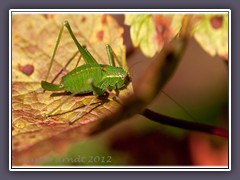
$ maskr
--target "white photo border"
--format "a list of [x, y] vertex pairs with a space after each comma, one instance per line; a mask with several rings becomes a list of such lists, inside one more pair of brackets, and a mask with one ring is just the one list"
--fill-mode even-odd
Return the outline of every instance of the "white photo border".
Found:
[[9, 12], [9, 92], [9, 104], [12, 105], [12, 40], [12, 14], [62, 14], [66, 13], [71, 14], [94, 14], [92, 13], [100, 14], [104, 13], [113, 14], [128, 13], [137, 14], [141, 13], [142, 14], [147, 13], [156, 14], [160, 13], [165, 14], [173, 14], [177, 13], [192, 14], [214, 14], [219, 13], [224, 14], [228, 14], [228, 33], [229, 37], [228, 46], [228, 62], [229, 66], [228, 73], [228, 77], [229, 85], [228, 83], [229, 105], [229, 129], [228, 152], [228, 166], [81, 166], [83, 167], [77, 166], [12, 166], [12, 136], [11, 132], [12, 116], [12, 106], [9, 106], [9, 170], [12, 171], [231, 171], [231, 10], [229, 9], [10, 9]]

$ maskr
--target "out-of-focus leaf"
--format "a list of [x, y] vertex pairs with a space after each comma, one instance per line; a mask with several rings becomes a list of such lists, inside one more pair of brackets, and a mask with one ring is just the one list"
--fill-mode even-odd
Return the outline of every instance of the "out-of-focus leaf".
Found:
[[152, 15], [133, 15], [127, 14], [129, 15], [125, 15], [125, 22], [127, 25], [131, 25], [131, 27], [130, 32], [132, 41], [134, 46], [137, 47], [139, 46], [142, 52], [147, 56], [152, 57], [155, 53], [157, 50], [157, 46], [156, 42], [153, 41], [154, 29], [154, 23], [152, 19]]
[[[126, 70], [125, 50], [122, 37], [123, 29], [119, 27], [115, 20], [111, 16], [105, 15], [28, 15], [14, 14], [12, 24], [12, 122], [12, 146], [13, 164], [17, 165], [24, 164], [38, 164], [42, 162], [30, 161], [31, 158], [39, 158], [51, 152], [61, 152], [71, 143], [81, 138], [85, 137], [90, 127], [96, 125], [88, 123], [100, 120], [106, 116], [110, 116], [120, 106], [118, 102], [111, 100], [111, 98], [103, 100], [95, 99], [92, 105], [86, 109], [86, 115], [72, 125], [67, 124], [69, 120], [77, 115], [91, 100], [95, 96], [91, 95], [83, 95], [75, 96], [62, 106], [54, 113], [59, 115], [46, 118], [42, 116], [56, 107], [65, 99], [70, 95], [66, 94], [55, 94], [53, 97], [51, 92], [39, 93], [40, 85], [40, 81], [45, 79], [53, 51], [61, 25], [66, 19], [71, 24], [73, 31], [80, 43], [86, 45], [88, 49], [100, 64], [109, 64], [105, 46], [106, 43], [111, 45], [111, 46]], [[48, 81], [52, 80], [55, 76], [77, 50], [77, 49], [66, 29], [65, 28]], [[125, 89], [120, 91], [120, 99], [132, 92], [131, 84]], [[60, 77], [65, 73], [75, 67], [78, 57], [76, 57], [66, 71], [62, 73]], [[79, 65], [84, 64], [82, 59]], [[61, 81], [59, 77], [56, 82]]]
[[203, 49], [212, 56], [218, 55], [222, 57], [227, 60], [228, 58], [228, 15], [226, 14], [213, 14], [211, 15], [201, 15], [197, 16], [198, 20], [194, 27], [193, 32], [194, 37]]
[[125, 24], [132, 26], [130, 28], [131, 38], [134, 46], [137, 47], [139, 46], [144, 55], [148, 57], [153, 57], [156, 53], [156, 52], [161, 50], [164, 44], [170, 41], [179, 31], [180, 30], [183, 16], [179, 14], [175, 15], [164, 14], [162, 15], [156, 15], [136, 14], [126, 14], [125, 17]]
[[[181, 28], [182, 19], [184, 15], [180, 14], [164, 14], [160, 15], [156, 14], [155, 15], [135, 14], [126, 14], [125, 17], [125, 24], [130, 25], [131, 38], [134, 46], [140, 48], [144, 55], [148, 57], [153, 57], [156, 53], [156, 52], [161, 50], [164, 44], [169, 41], [176, 36]], [[194, 37], [203, 49], [212, 56], [218, 55], [222, 57], [227, 60], [228, 58], [228, 14], [213, 14], [207, 15], [194, 15], [194, 26], [192, 30], [192, 33]]]

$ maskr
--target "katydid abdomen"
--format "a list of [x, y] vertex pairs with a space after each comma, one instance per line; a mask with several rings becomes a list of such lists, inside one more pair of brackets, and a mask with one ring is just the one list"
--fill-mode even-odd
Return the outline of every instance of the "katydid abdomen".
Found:
[[103, 71], [101, 70], [101, 66], [97, 64], [96, 65], [92, 65], [87, 64], [80, 66], [70, 72], [64, 76], [63, 76], [60, 84], [62, 84], [64, 88], [64, 90], [70, 92], [74, 94], [83, 94], [91, 92], [93, 92], [91, 85], [89, 81], [90, 80], [92, 80], [95, 85], [102, 81], [105, 77], [105, 75]]

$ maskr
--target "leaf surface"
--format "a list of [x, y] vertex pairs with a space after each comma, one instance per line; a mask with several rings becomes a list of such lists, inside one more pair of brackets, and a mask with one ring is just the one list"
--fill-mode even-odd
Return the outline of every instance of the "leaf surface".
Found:
[[[73, 15], [69, 14], [59, 15], [32, 15], [14, 14], [12, 21], [12, 146], [13, 164], [17, 165], [28, 164], [40, 164], [29, 160], [32, 158], [38, 158], [54, 152], [61, 152], [72, 143], [82, 138], [87, 137], [86, 132], [88, 132], [90, 127], [96, 125], [92, 122], [98, 121], [114, 112], [121, 105], [116, 101], [112, 100], [111, 96], [103, 100], [95, 98], [91, 105], [85, 108], [84, 115], [81, 119], [72, 125], [68, 124], [69, 120], [76, 116], [94, 97], [93, 95], [80, 95], [72, 97], [54, 113], [58, 115], [45, 118], [44, 115], [52, 110], [56, 107], [64, 100], [69, 97], [69, 94], [63, 93], [52, 93], [50, 92], [40, 93], [41, 88], [40, 82], [45, 79], [53, 51], [61, 25], [66, 20], [68, 20], [76, 37], [81, 44], [86, 45], [88, 49], [100, 64], [109, 64], [105, 46], [105, 44], [110, 44], [118, 58], [119, 62], [118, 66], [122, 65], [126, 69], [125, 49], [122, 37], [123, 30], [110, 15]], [[62, 37], [48, 81], [51, 81], [66, 63], [78, 50], [65, 28]], [[65, 71], [63, 71], [55, 83], [59, 82], [62, 76], [75, 67], [79, 56], [77, 55]], [[126, 89], [120, 91], [120, 99], [132, 93], [131, 83]], [[81, 59], [80, 65], [84, 63]]]

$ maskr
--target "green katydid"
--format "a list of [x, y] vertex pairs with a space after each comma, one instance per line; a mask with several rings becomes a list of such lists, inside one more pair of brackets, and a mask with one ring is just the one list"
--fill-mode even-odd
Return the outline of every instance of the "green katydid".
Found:
[[[77, 94], [81, 94], [92, 93], [97, 96], [100, 96], [109, 91], [113, 90], [117, 91], [127, 86], [129, 82], [129, 77], [128, 72], [121, 67], [116, 67], [114, 62], [114, 58], [113, 51], [110, 46], [111, 45], [106, 44], [106, 48], [109, 60], [110, 65], [98, 64], [94, 57], [90, 53], [87, 49], [79, 43], [72, 31], [70, 24], [66, 21], [65, 21], [60, 31], [56, 45], [53, 54], [45, 81], [41, 81], [41, 85], [44, 90], [51, 91], [55, 91], [64, 90], [68, 92], [72, 93], [70, 97], [71, 97]], [[85, 64], [77, 67], [62, 77], [60, 84], [54, 84], [47, 81], [53, 62], [55, 54], [59, 44], [60, 40], [64, 27], [66, 27], [81, 55], [85, 62]], [[51, 116], [54, 111], [55, 111], [69, 99], [69, 98], [62, 102], [59, 106], [52, 111], [47, 114], [47, 116]], [[71, 125], [75, 121], [80, 118], [77, 117], [69, 121]]]

